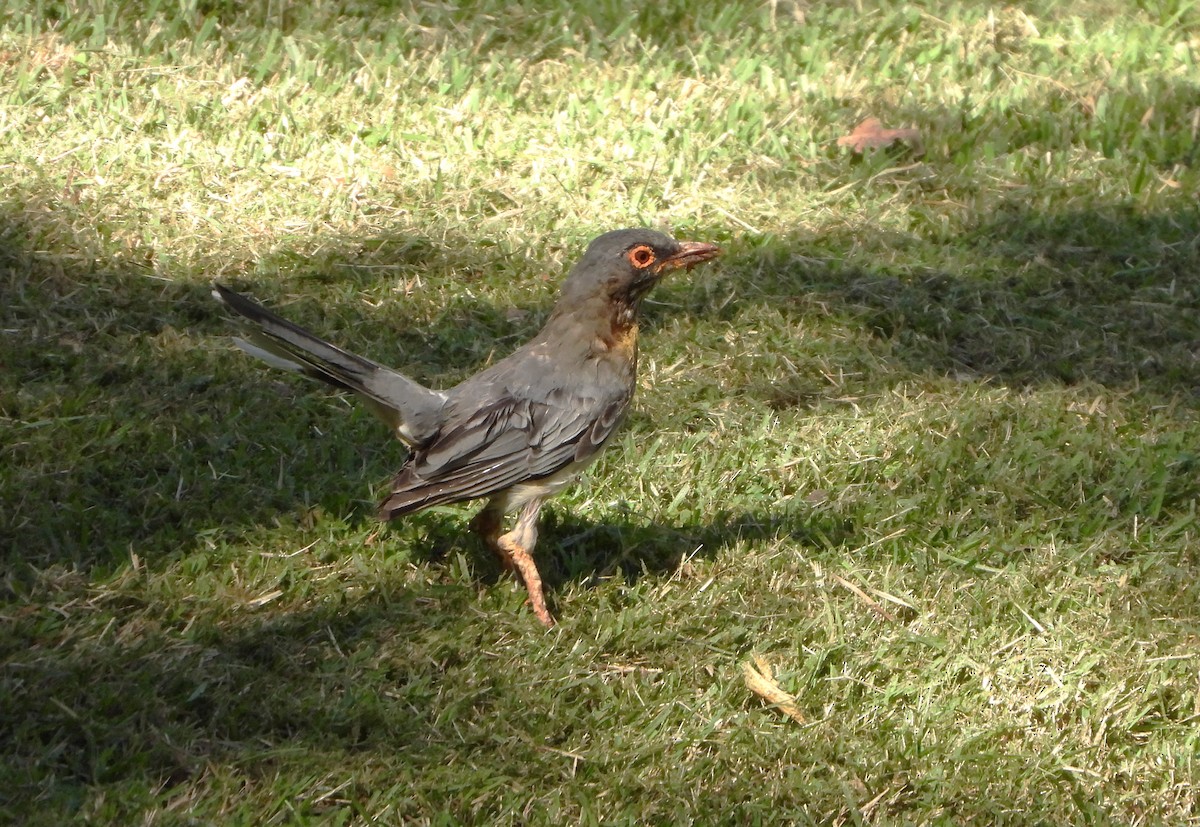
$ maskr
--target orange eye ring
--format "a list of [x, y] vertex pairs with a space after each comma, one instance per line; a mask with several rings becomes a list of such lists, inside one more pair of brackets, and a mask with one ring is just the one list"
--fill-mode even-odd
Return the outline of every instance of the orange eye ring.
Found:
[[644, 245], [640, 245], [630, 250], [627, 255], [628, 259], [635, 268], [643, 269], [649, 266], [655, 262], [656, 257], [653, 251], [650, 247]]

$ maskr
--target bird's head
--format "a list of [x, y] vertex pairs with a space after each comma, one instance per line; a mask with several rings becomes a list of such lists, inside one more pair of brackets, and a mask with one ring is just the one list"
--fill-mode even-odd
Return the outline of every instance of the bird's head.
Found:
[[641, 299], [665, 274], [680, 268], [688, 269], [721, 254], [720, 248], [713, 244], [701, 242], [678, 241], [663, 233], [643, 228], [610, 231], [596, 238], [589, 245], [582, 258], [575, 264], [562, 287], [562, 300], [567, 303], [581, 303], [597, 299], [613, 302], [635, 309]]

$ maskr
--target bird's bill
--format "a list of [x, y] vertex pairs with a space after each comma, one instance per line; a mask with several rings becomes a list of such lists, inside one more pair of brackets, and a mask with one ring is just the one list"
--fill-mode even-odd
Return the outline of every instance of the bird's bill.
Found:
[[720, 255], [722, 251], [717, 245], [701, 242], [684, 241], [679, 243], [680, 248], [679, 252], [663, 260], [658, 269], [659, 274], [663, 274], [669, 271], [681, 268], [689, 269], [696, 265], [716, 257]]

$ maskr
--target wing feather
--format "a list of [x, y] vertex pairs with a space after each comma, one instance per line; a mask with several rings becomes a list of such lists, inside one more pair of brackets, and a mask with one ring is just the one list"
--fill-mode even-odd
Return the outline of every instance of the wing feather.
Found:
[[473, 413], [460, 423], [442, 431], [429, 445], [415, 452], [394, 481], [391, 495], [380, 506], [381, 517], [394, 517], [429, 506], [489, 496], [523, 482], [545, 478], [596, 453], [616, 429], [629, 402], [628, 394], [614, 401], [557, 396], [548, 401], [535, 401], [508, 394]]

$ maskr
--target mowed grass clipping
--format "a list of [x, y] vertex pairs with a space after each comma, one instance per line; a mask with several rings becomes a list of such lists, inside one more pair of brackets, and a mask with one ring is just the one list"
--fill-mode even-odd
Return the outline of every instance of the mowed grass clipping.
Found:
[[[283, 3], [15, 2], [0, 13], [0, 821], [37, 824], [1188, 823], [1200, 820], [1200, 524], [1200, 179], [1200, 13], [1191, 3], [1036, 2], [1012, 8], [968, 4], [620, 3]], [[638, 224], [725, 246], [725, 258], [662, 286], [647, 303], [636, 410], [589, 478], [547, 507], [538, 554], [559, 626], [546, 633], [524, 605], [524, 592], [466, 530], [472, 507], [443, 507], [382, 527], [371, 512], [404, 449], [354, 400], [269, 370], [230, 347], [234, 326], [208, 294], [211, 280], [227, 281], [341, 345], [446, 387], [512, 350], [542, 323], [564, 270], [600, 231]], [[921, 131], [921, 143], [855, 156], [835, 142], [868, 116]], [[743, 664], [765, 664], [795, 715], [766, 704], [744, 681]]]

